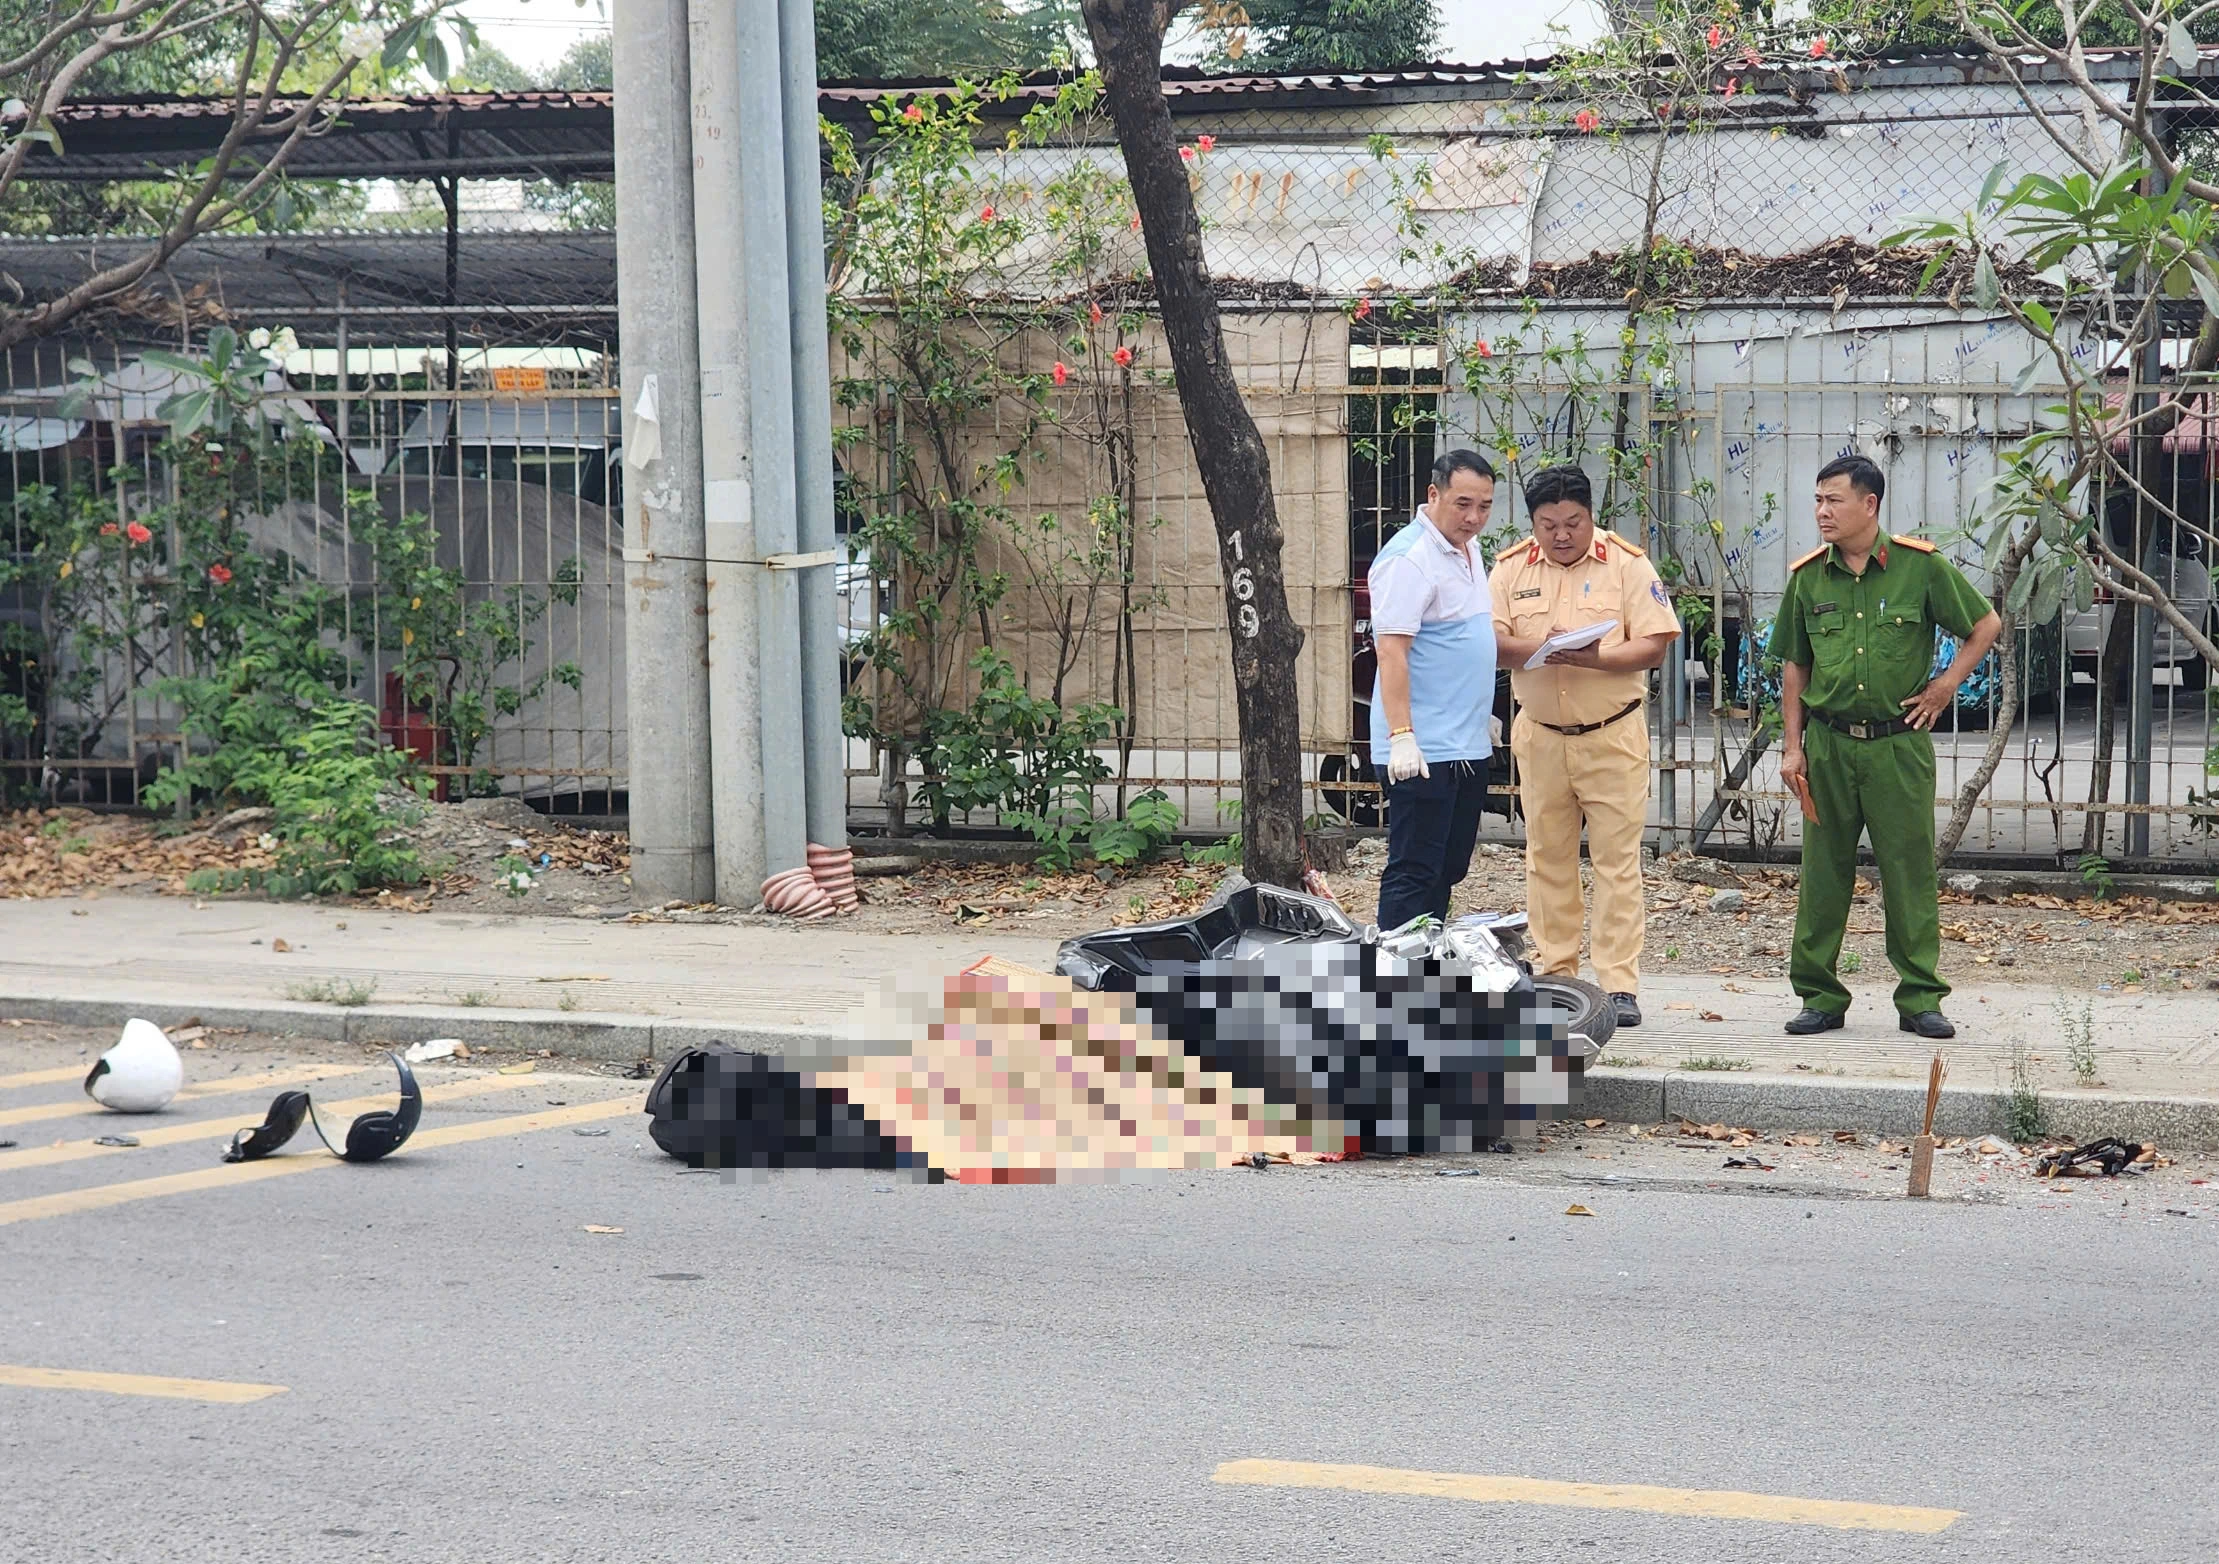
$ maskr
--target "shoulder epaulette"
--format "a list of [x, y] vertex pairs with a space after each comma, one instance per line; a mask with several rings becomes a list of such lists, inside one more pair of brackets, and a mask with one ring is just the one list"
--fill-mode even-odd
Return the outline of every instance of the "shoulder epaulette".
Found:
[[1898, 534], [1891, 534], [1891, 541], [1919, 552], [1931, 554], [1937, 552], [1937, 546], [1931, 542], [1915, 537]]
[[1605, 530], [1604, 534], [1613, 543], [1635, 557], [1646, 557], [1644, 550], [1630, 541], [1612, 531]]
[[1513, 558], [1521, 551], [1525, 552], [1525, 563], [1530, 564], [1538, 562], [1541, 556], [1541, 547], [1536, 536], [1530, 536], [1506, 549], [1500, 558], [1507, 559]]
[[1829, 545], [1822, 545], [1790, 563], [1789, 568], [1791, 573], [1823, 557], [1829, 551]]

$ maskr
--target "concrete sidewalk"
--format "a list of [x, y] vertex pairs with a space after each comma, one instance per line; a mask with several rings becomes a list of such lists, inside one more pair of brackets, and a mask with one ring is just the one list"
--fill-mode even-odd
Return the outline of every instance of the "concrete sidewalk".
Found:
[[[918, 995], [935, 995], [944, 976], [986, 953], [1045, 968], [1057, 942], [1000, 933], [887, 936], [773, 923], [627, 923], [135, 897], [0, 902], [0, 1015], [107, 1025], [133, 1014], [364, 1043], [456, 1036], [476, 1044], [553, 1049], [580, 1058], [656, 1057], [709, 1037], [786, 1054], [843, 1049], [855, 1009], [891, 981]], [[1886, 981], [1858, 982], [1849, 1028], [1813, 1039], [1788, 1039], [1779, 1027], [1797, 1006], [1784, 981], [1667, 972], [1644, 978], [1645, 1025], [1615, 1039], [1591, 1085], [1596, 1110], [1610, 1117], [1725, 1119], [1761, 1127], [1843, 1127], [1902, 1134], [1936, 1046], [1897, 1030]], [[2015, 1050], [2058, 1121], [2219, 1148], [2219, 998], [2207, 993], [2108, 994], [1993, 984], [1959, 991], [1948, 1004], [1960, 1035], [1941, 1049], [1951, 1069], [1944, 1119], [1954, 1133], [2002, 1128]], [[2071, 1035], [2084, 1024], [2095, 1053], [2097, 1087], [2080, 1090], [2067, 1059]]]

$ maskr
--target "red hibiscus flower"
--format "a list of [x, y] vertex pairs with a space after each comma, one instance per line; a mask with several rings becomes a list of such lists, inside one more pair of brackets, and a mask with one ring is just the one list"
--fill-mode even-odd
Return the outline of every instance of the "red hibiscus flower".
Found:
[[1364, 320], [1372, 311], [1372, 303], [1367, 297], [1359, 300], [1354, 311], [1354, 320]]
[[983, 223], [993, 223], [996, 219], [996, 212], [993, 205], [989, 204], [983, 207], [979, 215], [979, 220]]
[[1056, 361], [1052, 366], [1051, 372], [1053, 381], [1058, 387], [1066, 384], [1068, 379], [1068, 370], [1066, 364], [1061, 361]]
[[1829, 51], [1829, 42], [1825, 37], [1821, 36], [1812, 40], [1809, 48], [1809, 52], [1812, 58], [1823, 58]]
[[1133, 360], [1133, 355], [1131, 349], [1125, 346], [1118, 346], [1112, 355], [1115, 363], [1121, 367], [1129, 367]]
[[152, 540], [152, 532], [140, 523], [132, 522], [125, 529], [126, 538], [134, 545], [144, 545]]
[[910, 123], [917, 123], [922, 121], [925, 116], [921, 106], [915, 103], [911, 103], [903, 111], [903, 118]]
[[1206, 153], [1214, 149], [1214, 135], [1205, 134], [1198, 137], [1196, 145], [1200, 151]]
[[1583, 133], [1593, 133], [1600, 125], [1600, 115], [1592, 109], [1582, 109], [1574, 115], [1574, 124]]
[[1713, 25], [1706, 34], [1706, 40], [1709, 47], [1713, 49], [1719, 48], [1724, 37], [1720, 27]]
[[228, 585], [233, 578], [233, 572], [226, 566], [220, 563], [215, 563], [210, 566], [207, 573], [210, 580], [219, 586]]
[[1480, 357], [1489, 359], [1493, 356], [1490, 342], [1482, 337], [1474, 342], [1474, 352]]
[[1090, 321], [1098, 326], [1104, 319], [1104, 313], [1099, 303], [1090, 303]]
[[119, 525], [111, 522], [100, 527], [99, 532], [101, 536], [113, 536], [118, 534], [120, 530]]

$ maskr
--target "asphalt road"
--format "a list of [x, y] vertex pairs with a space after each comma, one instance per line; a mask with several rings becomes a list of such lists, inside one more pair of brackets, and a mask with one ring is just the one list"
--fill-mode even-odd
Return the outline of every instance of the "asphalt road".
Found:
[[[1902, 1177], [1871, 1153], [1730, 1186], [1717, 1154], [1591, 1134], [1449, 1179], [1434, 1162], [1223, 1172], [1130, 1186], [932, 1187], [874, 1174], [787, 1174], [755, 1180], [678, 1172], [625, 1109], [639, 1084], [555, 1072], [523, 1078], [448, 1073], [415, 1144], [387, 1164], [352, 1168], [298, 1145], [299, 1168], [248, 1182], [226, 1168], [183, 1188], [143, 1181], [216, 1168], [214, 1130], [260, 1113], [260, 1090], [198, 1099], [156, 1119], [34, 1118], [1, 1127], [0, 1367], [0, 1560], [1019, 1560], [2181, 1560], [2219, 1553], [2206, 1456], [2219, 1432], [2210, 1305], [2215, 1211], [2178, 1168], [2143, 1183], [2001, 1189], [1951, 1160], [1929, 1204], [1876, 1197]], [[0, 1086], [0, 1111], [72, 1104], [70, 1085]], [[320, 1097], [388, 1090], [352, 1054]], [[180, 1399], [93, 1373], [208, 1380]], [[1411, 1479], [1410, 1472], [1537, 1480], [1533, 1489]], [[127, 1152], [77, 1149], [119, 1126], [150, 1142]], [[0, 1077], [47, 1061], [0, 1041]], [[1861, 1506], [1791, 1521], [1787, 1498]], [[190, 1123], [211, 1133], [157, 1145], [151, 1133]]]

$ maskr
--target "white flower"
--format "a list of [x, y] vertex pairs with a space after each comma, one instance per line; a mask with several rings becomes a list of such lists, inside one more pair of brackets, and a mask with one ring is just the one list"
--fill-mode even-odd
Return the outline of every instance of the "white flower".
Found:
[[287, 357], [299, 351], [300, 346], [293, 328], [288, 326], [278, 329], [272, 340], [273, 350], [278, 356]]
[[258, 327], [250, 331], [247, 339], [250, 347], [259, 350], [268, 348], [272, 339], [270, 330]]
[[340, 46], [343, 57], [353, 60], [367, 60], [380, 53], [384, 42], [383, 31], [375, 23], [359, 22], [343, 28], [340, 37]]
[[265, 851], [273, 850], [278, 846], [278, 841], [274, 834], [265, 832], [258, 837], [258, 846]]

